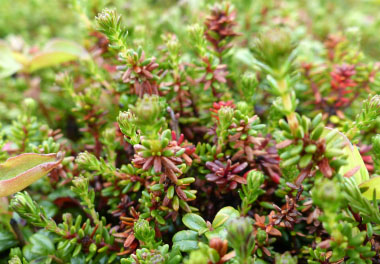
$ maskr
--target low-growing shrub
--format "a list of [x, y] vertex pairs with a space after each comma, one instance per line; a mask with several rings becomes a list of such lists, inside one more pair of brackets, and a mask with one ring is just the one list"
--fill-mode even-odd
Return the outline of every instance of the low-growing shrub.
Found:
[[[41, 37], [43, 43], [30, 43], [35, 30], [27, 28], [23, 39], [8, 36], [0, 45], [0, 74], [2, 90], [0, 148], [0, 263], [120, 263], [185, 264], [260, 263], [380, 263], [380, 214], [378, 200], [380, 193], [380, 64], [375, 60], [378, 52], [368, 44], [379, 39], [370, 20], [355, 27], [348, 27], [358, 13], [349, 11], [343, 16], [344, 5], [338, 1], [327, 4], [321, 1], [247, 1], [220, 2], [207, 5], [208, 1], [139, 1], [116, 1], [76, 1], [62, 7], [68, 18], [77, 18], [79, 25], [76, 33], [72, 20], [67, 21], [68, 32], [55, 33], [66, 19], [55, 9], [51, 16], [44, 8], [59, 8], [59, 4], [36, 1], [7, 16], [41, 8], [51, 24], [51, 32]], [[20, 22], [14, 21], [7, 26], [0, 23], [0, 33], [27, 27]], [[369, 12], [367, 4], [357, 4], [359, 14]], [[30, 21], [39, 24], [43, 17], [31, 16]], [[56, 35], [73, 39], [53, 39]], [[328, 25], [335, 20], [338, 26]]]

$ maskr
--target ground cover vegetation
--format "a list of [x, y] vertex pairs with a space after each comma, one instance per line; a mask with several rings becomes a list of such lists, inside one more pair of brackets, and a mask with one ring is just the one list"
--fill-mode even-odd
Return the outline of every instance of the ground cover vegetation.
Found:
[[101, 0], [85, 1], [1, 0], [0, 9], [0, 263], [18, 264], [47, 263], [195, 264], [306, 263], [380, 263], [380, 68], [379, 1], [324, 1], [238, 0], [224, 1], [184, 0]]

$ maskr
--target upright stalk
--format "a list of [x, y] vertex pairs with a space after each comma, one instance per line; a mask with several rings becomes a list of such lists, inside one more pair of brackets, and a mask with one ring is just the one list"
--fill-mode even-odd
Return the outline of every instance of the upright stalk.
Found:
[[294, 110], [293, 112], [292, 100], [290, 90], [287, 83], [286, 79], [282, 79], [278, 81], [278, 86], [281, 94], [281, 98], [283, 103], [284, 109], [287, 114], [286, 115], [291, 131], [292, 134], [295, 135], [298, 127], [298, 121], [296, 117]]

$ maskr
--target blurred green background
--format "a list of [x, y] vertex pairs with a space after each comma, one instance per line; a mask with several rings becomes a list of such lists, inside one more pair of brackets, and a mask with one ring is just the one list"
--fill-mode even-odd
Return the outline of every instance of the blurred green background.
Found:
[[[146, 42], [153, 42], [160, 38], [163, 29], [180, 34], [184, 32], [183, 26], [192, 22], [197, 22], [206, 10], [207, 5], [218, 1], [204, 0], [86, 0], [0, 0], [0, 39], [20, 36], [27, 43], [31, 45], [37, 45], [45, 42], [49, 39], [55, 37], [62, 37], [79, 41], [85, 37], [84, 30], [86, 26], [82, 19], [84, 13], [91, 19], [105, 7], [117, 8], [118, 12], [122, 14], [131, 30], [143, 36], [150, 37]], [[231, 2], [240, 10], [246, 10], [250, 7], [251, 13], [246, 15], [245, 22], [251, 24], [250, 30], [255, 31], [254, 23], [266, 18], [265, 24], [269, 26], [278, 23], [284, 23], [295, 26], [297, 30], [310, 32], [317, 38], [325, 38], [328, 33], [333, 33], [351, 27], [357, 27], [361, 32], [363, 45], [367, 54], [380, 59], [380, 34], [378, 34], [380, 23], [380, 0], [280, 0], [232, 0]], [[259, 12], [266, 12], [264, 16], [258, 17]]]

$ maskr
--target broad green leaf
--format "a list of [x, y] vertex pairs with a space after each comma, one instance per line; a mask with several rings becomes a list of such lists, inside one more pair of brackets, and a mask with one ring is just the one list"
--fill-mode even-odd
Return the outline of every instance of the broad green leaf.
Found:
[[182, 219], [183, 222], [185, 226], [186, 226], [192, 230], [199, 232], [204, 229], [207, 228], [207, 225], [204, 219], [200, 216], [196, 214], [191, 213], [187, 213]]
[[238, 218], [240, 215], [239, 211], [230, 206], [229, 206], [221, 209], [216, 215], [213, 221], [212, 226], [215, 229], [225, 224], [229, 219]]
[[190, 252], [190, 251], [198, 249], [198, 233], [194, 231], [190, 230], [184, 230], [176, 233], [173, 237], [173, 247], [176, 246], [182, 251], [185, 252]]
[[18, 242], [14, 234], [9, 231], [5, 230], [0, 230], [0, 253], [4, 251], [17, 245], [18, 243]]
[[221, 239], [224, 240], [227, 238], [227, 230], [224, 226], [220, 226], [220, 227], [215, 229], [211, 231], [206, 232], [205, 235], [207, 238], [209, 240], [216, 237]]
[[34, 56], [28, 63], [28, 67], [27, 65], [26, 71], [30, 73], [40, 69], [53, 66], [58, 65], [65, 62], [74, 61], [77, 57], [75, 55], [63, 52], [44, 52]]
[[89, 55], [87, 51], [80, 45], [74, 42], [69, 40], [59, 39], [55, 39], [50, 41], [44, 46], [43, 51], [46, 52], [65, 52], [69, 54], [76, 55], [78, 58], [85, 59], [89, 58]]
[[85, 261], [86, 258], [84, 254], [82, 253], [79, 254], [79, 255], [75, 257], [70, 259], [70, 264], [79, 264], [86, 263], [86, 259]]
[[23, 247], [23, 253], [24, 257], [30, 261], [32, 261], [29, 263], [38, 263], [42, 264], [51, 263], [51, 255], [54, 255], [55, 251], [55, 248], [53, 243], [51, 239], [47, 236], [45, 232], [39, 232], [31, 236], [29, 240], [30, 243]]
[[10, 76], [18, 71], [22, 68], [22, 64], [17, 61], [14, 56], [12, 51], [5, 42], [0, 42], [0, 78], [4, 78]]
[[48, 255], [52, 253], [54, 253], [55, 250], [53, 242], [46, 236], [42, 234], [37, 233], [30, 237], [30, 242], [33, 246], [32, 248], [32, 252], [39, 255]]
[[59, 39], [54, 39], [47, 43], [42, 50], [30, 58], [25, 56], [22, 54], [13, 52], [9, 46], [4, 42], [0, 42], [0, 78], [7, 77], [21, 70], [30, 73], [43, 68], [48, 67], [55, 66], [63, 63], [80, 59], [87, 59], [90, 57], [87, 51], [83, 47], [72, 41]]
[[62, 161], [63, 157], [62, 153], [54, 154], [46, 154], [26, 153], [13, 157], [9, 158], [6, 162], [0, 165], [0, 197], [8, 196], [14, 193], [22, 190], [34, 182], [48, 173], [53, 169], [57, 167]]
[[26, 72], [32, 72], [38, 70], [42, 68], [54, 66], [63, 63], [76, 60], [80, 58], [81, 59], [85, 59], [89, 57], [87, 51], [81, 46], [74, 42], [66, 40], [55, 39], [46, 44], [42, 51], [35, 55], [28, 63], [26, 67]]
[[362, 195], [366, 198], [371, 201], [373, 198], [373, 193], [375, 189], [376, 191], [376, 199], [380, 199], [380, 176], [378, 176], [370, 179], [359, 184], [359, 188], [362, 192]]
[[[342, 175], [345, 175], [346, 173], [351, 171], [359, 167], [359, 170], [352, 176], [355, 180], [357, 184], [359, 184], [369, 179], [369, 174], [364, 162], [361, 156], [357, 147], [351, 144], [349, 140], [343, 133], [339, 132], [338, 132], [332, 140], [335, 140], [340, 138], [344, 144], [344, 146], [343, 150], [345, 154], [346, 156], [347, 154], [347, 159], [346, 159], [348, 163], [340, 168], [338, 172]], [[323, 134], [324, 136], [328, 134], [333, 129], [325, 127]]]
[[[355, 173], [354, 178], [357, 182], [359, 184], [365, 181], [369, 180], [369, 174], [364, 162], [361, 156], [357, 146], [353, 146], [353, 153], [351, 159], [349, 155], [348, 161], [350, 165], [351, 161], [352, 163], [356, 162], [357, 166], [361, 166], [360, 167], [359, 171]], [[355, 165], [352, 165], [351, 168], [352, 169], [355, 168]], [[347, 167], [347, 171], [351, 170], [348, 168]], [[345, 167], [349, 165], [344, 166]], [[344, 168], [340, 169], [343, 170], [343, 169]], [[345, 173], [344, 170], [343, 173]]]

